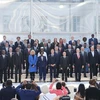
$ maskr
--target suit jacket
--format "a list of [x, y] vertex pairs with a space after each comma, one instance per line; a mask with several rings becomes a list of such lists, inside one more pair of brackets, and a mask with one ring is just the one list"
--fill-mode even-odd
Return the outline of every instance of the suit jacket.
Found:
[[48, 48], [47, 46], [43, 48], [45, 49], [44, 50], [47, 54], [48, 56], [48, 51], [49, 53]]
[[77, 48], [81, 49], [82, 45], [83, 44], [79, 44], [79, 46], [77, 43], [76, 48]]
[[39, 48], [44, 47], [44, 43], [42, 41], [39, 45]]
[[94, 51], [94, 57], [93, 57], [91, 52], [88, 53], [88, 63], [91, 64], [95, 64], [95, 66], [97, 62], [98, 64], [98, 55], [97, 51]]
[[8, 86], [10, 87], [8, 87], [1, 89], [0, 94], [0, 100], [12, 100], [10, 99], [15, 98], [16, 92], [16, 90], [12, 87]]
[[73, 65], [72, 64], [72, 58], [74, 53], [72, 49], [70, 52], [67, 48], [66, 53], [67, 57], [68, 55], [69, 60], [69, 64]]
[[22, 45], [21, 46], [22, 49], [23, 47], [24, 46], [22, 42], [20, 40], [19, 44], [18, 43], [16, 40], [15, 45], [15, 50], [18, 46], [18, 45]]
[[65, 59], [63, 56], [60, 58], [60, 65], [62, 69], [66, 70], [69, 66], [69, 59], [67, 55]]
[[29, 52], [28, 49], [29, 48], [25, 48], [23, 52], [23, 56], [24, 60], [28, 61], [26, 60], [28, 60], [28, 56], [30, 55], [31, 47]]
[[[70, 46], [71, 45], [73, 44], [71, 39], [69, 42]], [[77, 45], [77, 41], [75, 40], [74, 39], [75, 45]]]
[[6, 69], [8, 66], [8, 56], [6, 54], [4, 59], [2, 55], [0, 57], [0, 69]]
[[59, 66], [60, 62], [61, 52], [58, 51], [58, 53], [55, 52], [56, 60], [56, 65]]
[[62, 45], [64, 50], [68, 49], [68, 44], [66, 42], [65, 46], [63, 43]]
[[35, 50], [36, 54], [37, 55], [40, 49], [38, 45], [38, 47], [33, 46], [32, 49]]
[[29, 38], [27, 41], [28, 42], [26, 43], [31, 45], [31, 48], [34, 44], [34, 40], [32, 39], [31, 38], [31, 43], [29, 42]]
[[6, 47], [2, 47], [2, 50], [5, 50], [6, 54], [6, 56], [7, 54], [8, 56], [9, 48], [8, 46], [8, 50], [7, 52]]
[[95, 42], [94, 43], [95, 46], [96, 44], [97, 46], [98, 42], [97, 38], [92, 39], [91, 37], [88, 42], [89, 42], [89, 45], [91, 45], [91, 41]]
[[72, 61], [74, 66], [75, 66], [75, 71], [78, 71], [76, 72], [81, 71], [82, 65], [84, 65], [83, 57], [80, 53], [80, 58], [78, 58], [76, 52], [73, 56], [73, 57]]
[[90, 87], [86, 89], [86, 100], [100, 100], [100, 90], [99, 90], [95, 87]]
[[96, 49], [98, 56], [98, 64], [100, 64], [100, 54]]
[[5, 48], [5, 43], [9, 43], [8, 41], [4, 41], [6, 42], [4, 43], [2, 40], [1, 45], [3, 48], [4, 46]]
[[56, 64], [56, 57], [54, 53], [54, 56], [51, 56], [51, 53], [48, 57], [48, 62], [49, 66], [51, 64]]
[[51, 45], [51, 49], [54, 49], [55, 48], [55, 44], [57, 46], [59, 46], [59, 45], [58, 41], [57, 44], [54, 43], [54, 41]]
[[51, 51], [51, 42], [49, 47], [49, 44], [47, 44], [48, 51], [47, 55], [49, 55]]
[[11, 57], [9, 52], [8, 54], [8, 66], [10, 67], [14, 65], [14, 53], [12, 51], [12, 55]]
[[14, 66], [15, 64], [17, 68], [17, 66], [21, 66], [22, 63], [23, 65], [23, 57], [21, 52], [19, 52], [19, 56], [16, 52], [14, 55]]
[[84, 54], [81, 53], [83, 57], [84, 63], [85, 66], [88, 61], [88, 56], [86, 52], [84, 50]]
[[37, 63], [38, 67], [42, 67], [46, 68], [47, 62], [46, 58], [47, 57], [43, 56], [43, 62], [40, 55], [38, 58], [38, 65]]
[[16, 89], [17, 94], [19, 95], [21, 100], [36, 100], [36, 97], [40, 95], [41, 92], [40, 87], [37, 86], [36, 89], [37, 87], [37, 91], [33, 90], [21, 89], [19, 88], [22, 88], [22, 85], [19, 85]]

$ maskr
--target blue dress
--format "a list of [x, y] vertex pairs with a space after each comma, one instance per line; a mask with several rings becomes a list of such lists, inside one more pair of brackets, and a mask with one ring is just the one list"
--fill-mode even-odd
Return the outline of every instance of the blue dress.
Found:
[[[34, 55], [35, 56], [29, 55], [28, 59], [29, 63], [29, 72], [36, 72], [37, 70], [36, 63], [37, 65], [37, 57], [38, 56]], [[33, 66], [34, 64], [34, 68]]]

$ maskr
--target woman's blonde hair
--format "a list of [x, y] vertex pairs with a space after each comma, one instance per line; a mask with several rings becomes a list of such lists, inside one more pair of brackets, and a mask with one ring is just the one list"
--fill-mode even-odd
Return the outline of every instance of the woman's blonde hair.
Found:
[[33, 50], [31, 50], [30, 53], [30, 55], [35, 55], [35, 51]]

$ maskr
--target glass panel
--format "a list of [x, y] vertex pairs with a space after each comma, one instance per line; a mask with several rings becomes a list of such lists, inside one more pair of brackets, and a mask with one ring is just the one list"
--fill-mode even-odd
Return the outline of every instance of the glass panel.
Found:
[[27, 33], [42, 32], [48, 32], [52, 33], [59, 32], [72, 33], [76, 32], [83, 33], [98, 33], [98, 32], [100, 29], [100, 18], [97, 16], [100, 16], [98, 8], [99, 9], [100, 9], [99, 2], [100, 0], [43, 0], [45, 1], [39, 0], [0, 0], [0, 32], [4, 33], [6, 32], [11, 33], [9, 32], [18, 33], [24, 33], [29, 32]]
[[29, 1], [31, 0], [0, 0], [0, 32], [9, 32], [7, 33], [14, 32], [12, 33], [21, 32], [30, 32], [30, 3]]

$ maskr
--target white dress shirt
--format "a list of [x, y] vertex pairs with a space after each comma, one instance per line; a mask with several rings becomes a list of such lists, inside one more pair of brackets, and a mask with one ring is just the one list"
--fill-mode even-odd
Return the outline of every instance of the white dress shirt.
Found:
[[91, 52], [93, 57], [94, 57], [94, 51]]
[[[46, 57], [46, 61], [47, 59], [48, 61], [47, 54], [45, 51], [43, 55], [44, 56]], [[41, 56], [40, 51], [38, 54], [38, 57]]]

